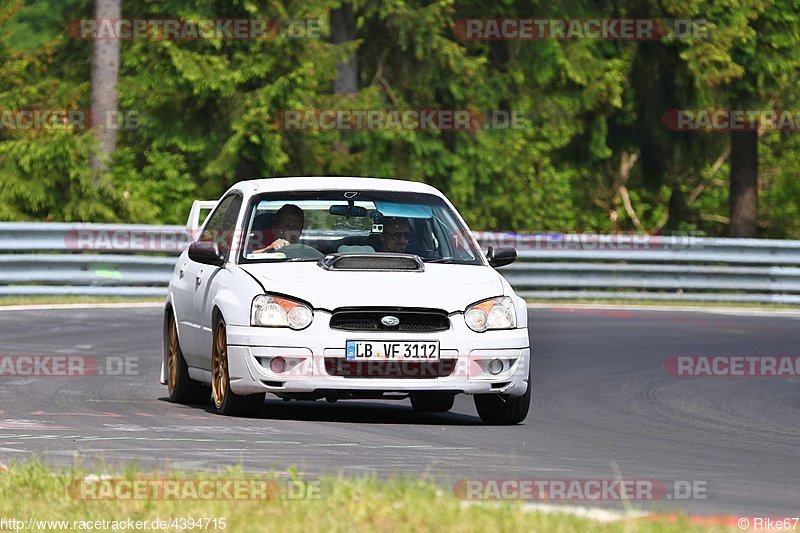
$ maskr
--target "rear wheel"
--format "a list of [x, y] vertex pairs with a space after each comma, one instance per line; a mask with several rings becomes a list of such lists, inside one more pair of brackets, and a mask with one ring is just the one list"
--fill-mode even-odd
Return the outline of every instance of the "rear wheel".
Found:
[[167, 333], [167, 382], [170, 402], [186, 404], [203, 404], [208, 402], [210, 395], [207, 386], [190, 378], [188, 372], [188, 366], [181, 352], [174, 315], [170, 312], [168, 316]]
[[219, 414], [234, 416], [256, 416], [264, 406], [265, 394], [239, 395], [230, 390], [230, 382], [228, 358], [226, 330], [224, 321], [219, 319], [216, 324], [213, 337], [212, 356], [212, 397], [216, 409]]
[[532, 383], [529, 370], [528, 388], [525, 394], [519, 397], [513, 397], [503, 394], [489, 394], [475, 395], [474, 400], [476, 408], [481, 419], [484, 423], [492, 425], [508, 425], [517, 424], [523, 421], [527, 416], [530, 406], [532, 387]]
[[411, 395], [411, 404], [414, 409], [419, 412], [446, 412], [453, 408], [455, 395], [447, 393], [417, 393]]

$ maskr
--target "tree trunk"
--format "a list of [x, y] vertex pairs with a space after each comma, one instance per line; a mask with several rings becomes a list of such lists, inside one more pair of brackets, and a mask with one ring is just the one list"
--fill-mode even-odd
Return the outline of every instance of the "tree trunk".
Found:
[[[119, 72], [120, 41], [116, 39], [100, 39], [96, 38], [93, 43], [93, 49], [91, 75], [91, 104], [92, 124], [100, 142], [99, 151], [92, 156], [90, 163], [93, 174], [93, 184], [95, 188], [99, 188], [99, 175], [108, 169], [108, 162], [115, 149], [116, 143], [116, 130], [114, 125], [118, 123], [117, 110], [117, 84]], [[99, 19], [121, 19], [121, 0], [95, 0], [95, 17], [98, 21], [99, 28]]]
[[730, 187], [729, 191], [730, 211], [730, 237], [749, 238], [756, 237], [758, 232], [757, 222], [758, 214], [758, 131], [733, 131], [730, 135], [731, 144], [730, 155]]
[[[347, 3], [343, 3], [340, 8], [331, 10], [330, 16], [331, 32], [331, 41], [336, 44], [351, 41], [356, 38], [356, 27], [355, 18], [351, 4]], [[358, 90], [358, 63], [357, 56], [354, 52], [347, 61], [338, 63], [337, 66], [338, 75], [333, 85], [333, 90], [334, 94], [345, 94], [356, 93]]]

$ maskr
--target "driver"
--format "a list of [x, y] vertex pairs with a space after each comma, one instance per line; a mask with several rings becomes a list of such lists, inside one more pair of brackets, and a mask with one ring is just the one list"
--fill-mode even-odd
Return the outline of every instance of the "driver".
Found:
[[409, 221], [405, 218], [388, 218], [383, 220], [383, 232], [380, 236], [381, 252], [405, 253], [411, 236], [411, 227]]
[[272, 229], [264, 233], [264, 242], [274, 239], [267, 247], [256, 250], [251, 253], [261, 253], [277, 251], [289, 244], [293, 244], [298, 242], [304, 225], [304, 213], [302, 209], [293, 204], [285, 204], [277, 211]]

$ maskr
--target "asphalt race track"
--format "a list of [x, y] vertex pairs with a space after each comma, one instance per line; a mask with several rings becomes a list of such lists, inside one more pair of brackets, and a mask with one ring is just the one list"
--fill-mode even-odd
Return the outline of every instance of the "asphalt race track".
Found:
[[[159, 384], [160, 308], [0, 311], [0, 355], [82, 355], [95, 357], [103, 374], [78, 377], [27, 377], [0, 375], [0, 462], [40, 457], [49, 464], [70, 465], [78, 458], [84, 466], [98, 459], [116, 465], [138, 462], [143, 465], [209, 469], [241, 462], [248, 470], [285, 470], [290, 464], [311, 475], [342, 470], [348, 473], [419, 473], [449, 483], [464, 479], [626, 479], [700, 482], [707, 490], [705, 498], [634, 503], [634, 507], [741, 516], [797, 516], [800, 511], [800, 379], [789, 377], [731, 378], [674, 377], [665, 371], [664, 362], [672, 355], [799, 355], [800, 318], [773, 316], [740, 316], [708, 313], [569, 309], [530, 309], [534, 364], [533, 410], [523, 425], [507, 427], [481, 426], [470, 397], [460, 396], [452, 413], [440, 415], [417, 415], [407, 402], [284, 402], [269, 396], [261, 419], [239, 419], [216, 416], [208, 406], [182, 406], [166, 402], [166, 387]], [[619, 502], [571, 502], [584, 505], [621, 507]]]

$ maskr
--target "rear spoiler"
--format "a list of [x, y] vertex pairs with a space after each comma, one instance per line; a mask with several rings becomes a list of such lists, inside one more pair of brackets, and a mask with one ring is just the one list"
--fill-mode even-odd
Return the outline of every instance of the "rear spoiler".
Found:
[[217, 205], [218, 201], [214, 200], [206, 201], [195, 200], [192, 205], [187, 223], [187, 232], [192, 235], [196, 233], [202, 225], [208, 215], [201, 218], [201, 211], [205, 210], [209, 210], [209, 214]]

